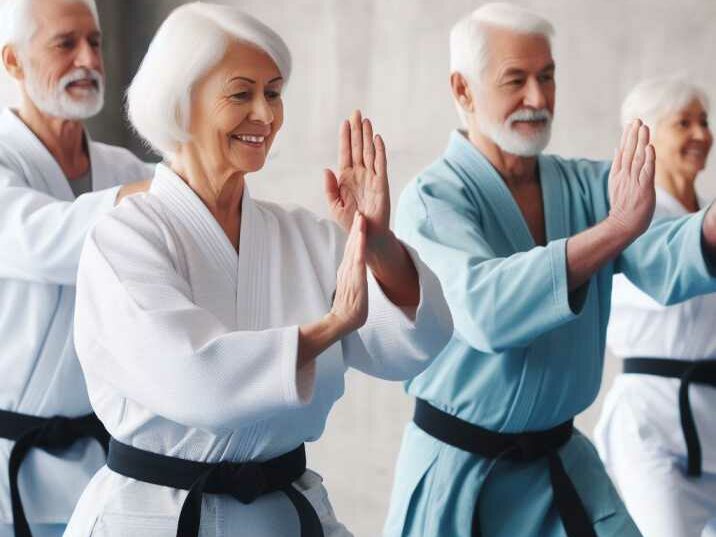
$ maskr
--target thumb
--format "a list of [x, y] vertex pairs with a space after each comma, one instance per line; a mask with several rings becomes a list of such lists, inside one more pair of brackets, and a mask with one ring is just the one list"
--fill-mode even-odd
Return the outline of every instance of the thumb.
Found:
[[328, 203], [332, 207], [338, 206], [342, 205], [337, 179], [334, 173], [328, 169], [324, 169], [324, 189]]

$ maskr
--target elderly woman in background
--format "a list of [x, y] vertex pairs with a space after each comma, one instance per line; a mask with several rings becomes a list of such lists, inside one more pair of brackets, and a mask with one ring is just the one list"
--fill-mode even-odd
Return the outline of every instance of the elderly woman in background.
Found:
[[331, 405], [344, 393], [344, 373], [349, 366], [384, 379], [406, 379], [422, 371], [447, 342], [452, 332], [451, 318], [436, 277], [391, 233], [385, 146], [358, 112], [341, 125], [339, 177], [326, 170], [326, 193], [336, 225], [299, 208], [287, 208], [250, 198], [244, 176], [261, 169], [283, 121], [282, 91], [290, 75], [290, 53], [279, 35], [234, 7], [191, 2], [176, 9], [160, 27], [128, 92], [128, 112], [136, 131], [164, 156], [148, 193], [130, 198], [99, 222], [86, 243], [79, 269], [75, 340], [94, 409], [113, 437], [107, 466], [98, 472], [82, 496], [65, 535], [150, 536], [178, 535], [287, 536], [351, 535], [335, 518], [320, 477], [306, 468], [303, 443], [320, 438]]
[[[608, 331], [608, 345], [614, 354], [624, 359], [624, 374], [620, 375], [609, 393], [596, 432], [597, 445], [601, 456], [614, 478], [629, 510], [645, 537], [697, 537], [716, 521], [716, 422], [712, 419], [716, 404], [716, 294], [703, 295], [680, 304], [666, 307], [659, 305], [620, 275], [614, 281], [611, 318]], [[681, 78], [659, 78], [645, 81], [635, 87], [623, 103], [622, 120], [625, 125], [635, 118], [640, 117], [652, 128], [656, 159], [656, 201], [655, 218], [676, 217], [696, 212], [705, 205], [695, 191], [695, 180], [705, 166], [713, 140], [708, 121], [708, 99], [701, 89]]]

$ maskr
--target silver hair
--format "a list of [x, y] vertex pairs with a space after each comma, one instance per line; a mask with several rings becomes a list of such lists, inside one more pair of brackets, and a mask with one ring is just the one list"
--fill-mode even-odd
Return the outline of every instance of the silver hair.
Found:
[[192, 89], [210, 70], [220, 62], [231, 43], [237, 41], [252, 44], [268, 54], [276, 64], [284, 80], [288, 82], [291, 69], [291, 57], [288, 47], [279, 35], [263, 23], [233, 6], [196, 2], [180, 6], [174, 10], [162, 24], [153, 39], [138, 71], [127, 92], [127, 112], [133, 127], [151, 148], [169, 159], [177, 150], [179, 145], [189, 140], [190, 111]]
[[[554, 28], [551, 23], [540, 15], [528, 9], [508, 3], [495, 2], [486, 4], [468, 14], [459, 20], [453, 27], [450, 34], [450, 73], [461, 73], [472, 87], [477, 84], [488, 62], [488, 35], [487, 30], [491, 27], [503, 28], [522, 34], [534, 34], [544, 36], [551, 44], [551, 39], [554, 34]], [[466, 115], [460, 104], [456, 102], [457, 110], [463, 125], [467, 124]]]
[[631, 90], [622, 103], [621, 112], [621, 121], [623, 125], [627, 125], [635, 119], [640, 119], [653, 130], [657, 127], [658, 123], [667, 116], [684, 108], [695, 100], [699, 101], [707, 112], [709, 108], [709, 100], [706, 92], [683, 76], [666, 76], [647, 79], [640, 82]]
[[[0, 49], [7, 45], [14, 45], [22, 50], [29, 43], [37, 30], [37, 24], [33, 16], [32, 11], [33, 4], [38, 1], [58, 1], [56, 0], [4, 0], [0, 15]], [[74, 2], [84, 4], [89, 9], [93, 16], [98, 27], [99, 27], [99, 18], [95, 0], [61, 0], [70, 3]]]

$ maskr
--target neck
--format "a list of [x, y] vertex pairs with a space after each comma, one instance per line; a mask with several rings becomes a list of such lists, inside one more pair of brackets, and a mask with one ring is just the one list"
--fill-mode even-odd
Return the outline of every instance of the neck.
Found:
[[84, 127], [82, 122], [54, 117], [41, 112], [30, 99], [27, 94], [23, 92], [21, 103], [17, 113], [19, 117], [31, 131], [35, 134], [55, 159], [66, 176], [71, 179], [81, 176], [88, 171], [90, 164], [88, 152], [84, 140]]
[[656, 169], [655, 180], [658, 185], [665, 190], [676, 199], [690, 212], [696, 212], [699, 210], [698, 201], [695, 189], [695, 184], [696, 174], [684, 174], [672, 173], [657, 165]]
[[495, 143], [476, 128], [469, 128], [468, 140], [483, 154], [498, 172], [510, 189], [537, 181], [537, 157], [523, 157], [505, 152]]
[[238, 247], [238, 242], [240, 227], [241, 205], [245, 184], [245, 175], [240, 173], [213, 166], [200, 157], [201, 152], [189, 144], [184, 144], [180, 150], [174, 156], [170, 164], [171, 169], [180, 176], [202, 201], [223, 228], [232, 244]]

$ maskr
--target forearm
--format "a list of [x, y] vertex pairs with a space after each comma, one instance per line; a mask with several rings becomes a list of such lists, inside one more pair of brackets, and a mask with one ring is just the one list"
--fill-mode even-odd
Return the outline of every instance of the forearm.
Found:
[[321, 319], [315, 322], [302, 325], [299, 327], [298, 350], [298, 364], [297, 366], [299, 370], [306, 366], [311, 364], [319, 355], [340, 339], [343, 335], [339, 321], [334, 314], [330, 313]]
[[0, 278], [5, 278], [63, 285], [74, 285], [81, 251], [86, 235], [98, 219], [112, 208], [117, 188], [84, 194], [73, 202], [60, 200], [41, 192], [26, 188], [0, 188]]
[[407, 250], [390, 230], [387, 236], [376, 244], [371, 246], [367, 252], [367, 264], [388, 299], [397, 306], [404, 307], [417, 307], [420, 300], [420, 284], [417, 270]]
[[634, 239], [628, 236], [620, 226], [608, 217], [595, 226], [584, 231], [567, 240], [567, 264], [568, 288], [571, 293], [587, 282], [591, 277], [595, 273], [608, 263], [617, 257], [629, 244]]

